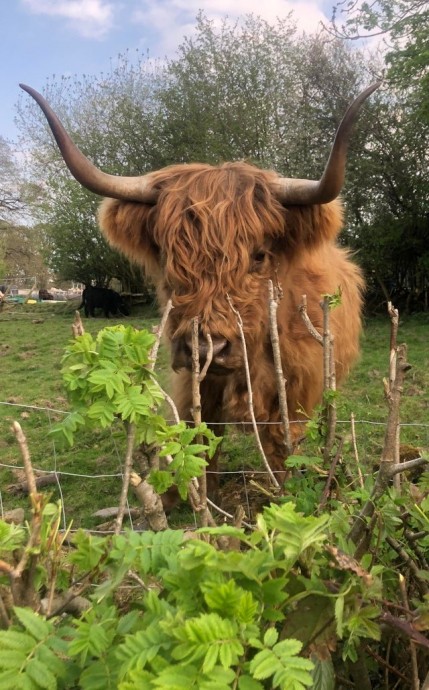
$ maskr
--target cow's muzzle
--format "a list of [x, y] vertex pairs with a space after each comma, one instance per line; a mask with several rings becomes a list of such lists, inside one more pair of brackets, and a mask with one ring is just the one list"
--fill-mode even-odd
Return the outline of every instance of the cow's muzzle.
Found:
[[[227, 374], [232, 368], [229, 364], [228, 360], [231, 349], [231, 344], [228, 340], [221, 336], [211, 336], [211, 346], [209, 341], [204, 335], [200, 335], [198, 341], [198, 352], [200, 368], [204, 367], [207, 361], [211, 357], [209, 372], [215, 374]], [[192, 338], [190, 334], [172, 341], [172, 367], [176, 370], [183, 368], [191, 370], [193, 353], [192, 342]]]

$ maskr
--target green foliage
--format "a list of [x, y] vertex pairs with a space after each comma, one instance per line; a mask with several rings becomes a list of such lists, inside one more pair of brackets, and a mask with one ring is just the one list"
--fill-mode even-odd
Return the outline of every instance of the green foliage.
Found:
[[[325, 659], [331, 657], [327, 634], [344, 640], [343, 655], [352, 659], [360, 639], [379, 638], [377, 619], [380, 610], [370, 602], [363, 584], [353, 572], [332, 570], [328, 550], [329, 519], [327, 515], [304, 517], [289, 503], [280, 506], [271, 505], [259, 516], [255, 530], [249, 534], [238, 528], [221, 527], [200, 529], [203, 537], [232, 536], [241, 542], [241, 550], [222, 551], [201, 538], [184, 541], [183, 531], [128, 533], [105, 539], [78, 532], [68, 560], [75, 567], [77, 577], [87, 576], [95, 587], [91, 606], [79, 619], [45, 618], [26, 608], [14, 607], [14, 624], [0, 634], [0, 688], [81, 688], [85, 690], [155, 688], [171, 689], [188, 688], [215, 690], [262, 690], [269, 687], [284, 690], [303, 690], [307, 687], [326, 689], [335, 687]], [[130, 585], [129, 573], [142, 584], [135, 592], [127, 614], [120, 610], [120, 593]], [[308, 641], [318, 639], [315, 629], [323, 620], [317, 651], [310, 661]], [[307, 601], [311, 611], [318, 612], [314, 620], [303, 620], [301, 608]], [[335, 578], [338, 594], [332, 594], [325, 584]], [[323, 684], [314, 683], [316, 677], [323, 679]], [[49, 670], [42, 674], [43, 663]]]
[[[71, 412], [55, 426], [51, 433], [59, 440], [66, 440], [71, 446], [79, 429], [108, 429], [119, 419], [127, 426], [134, 425], [137, 443], [156, 444], [160, 446], [160, 457], [168, 457], [170, 461], [163, 470], [152, 470], [149, 479], [158, 493], [164, 493], [172, 484], [176, 485], [182, 498], [186, 499], [189, 483], [193, 477], [201, 476], [207, 463], [203, 454], [213, 457], [220, 440], [204, 423], [189, 429], [184, 422], [168, 426], [163, 416], [158, 413], [158, 407], [165, 397], [150, 366], [150, 352], [156, 338], [146, 330], [138, 330], [130, 326], [117, 325], [102, 329], [95, 338], [88, 332], [70, 341], [63, 358], [63, 378], [72, 408]], [[200, 443], [203, 437], [207, 443]]]

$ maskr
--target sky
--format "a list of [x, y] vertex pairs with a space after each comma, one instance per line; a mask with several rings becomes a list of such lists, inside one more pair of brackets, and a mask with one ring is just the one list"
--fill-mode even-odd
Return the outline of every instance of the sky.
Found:
[[203, 10], [207, 17], [217, 20], [227, 17], [234, 19], [241, 15], [252, 13], [270, 21], [285, 17], [292, 9], [299, 28], [308, 31], [315, 31], [322, 21], [328, 22], [335, 0], [0, 0], [0, 135], [8, 140], [16, 139], [17, 133], [14, 123], [15, 105], [20, 97], [26, 97], [17, 85], [22, 82], [42, 91], [47, 79], [55, 75], [90, 75], [108, 71], [120, 53], [137, 49], [153, 58], [163, 58], [174, 55], [184, 36], [191, 34], [199, 10]]

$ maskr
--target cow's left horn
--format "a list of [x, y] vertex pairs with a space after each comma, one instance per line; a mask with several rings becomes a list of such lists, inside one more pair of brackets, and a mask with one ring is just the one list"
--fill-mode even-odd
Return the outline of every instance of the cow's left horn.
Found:
[[307, 205], [328, 203], [338, 197], [344, 184], [347, 152], [351, 132], [363, 103], [380, 85], [382, 81], [377, 81], [358, 95], [348, 108], [337, 130], [331, 152], [322, 177], [319, 181], [290, 178], [281, 178], [273, 184], [275, 195], [283, 205]]
[[31, 95], [39, 105], [45, 115], [66, 164], [76, 180], [89, 190], [97, 194], [108, 197], [151, 204], [155, 204], [157, 199], [157, 192], [152, 188], [150, 175], [130, 177], [111, 175], [101, 171], [87, 159], [74, 143], [57, 116], [42, 95], [32, 88], [20, 83], [20, 87]]

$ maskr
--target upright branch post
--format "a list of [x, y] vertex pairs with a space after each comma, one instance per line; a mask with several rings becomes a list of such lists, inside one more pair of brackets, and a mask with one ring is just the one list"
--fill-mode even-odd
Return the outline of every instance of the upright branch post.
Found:
[[249, 363], [247, 354], [247, 350], [242, 320], [239, 312], [233, 305], [229, 295], [227, 295], [227, 300], [232, 311], [235, 315], [242, 345], [243, 356], [248, 394], [248, 400], [249, 412], [253, 429], [258, 447], [265, 466], [272, 483], [276, 489], [280, 489], [280, 485], [271, 468], [263, 448], [258, 429], [253, 406], [253, 395], [250, 374]]
[[[199, 319], [196, 317], [192, 319], [192, 398], [193, 402], [192, 411], [193, 419], [195, 426], [199, 426], [202, 420], [201, 409], [200, 376], [199, 345]], [[207, 507], [207, 478], [205, 470], [199, 480], [199, 488], [200, 510], [202, 526], [207, 526], [208, 522]], [[200, 444], [201, 439], [197, 440]]]
[[149, 356], [150, 362], [149, 369], [154, 372], [156, 362], [161, 339], [164, 330], [170, 313], [173, 307], [171, 298], [169, 299], [164, 310], [163, 315], [161, 321], [157, 327], [156, 325], [156, 340], [152, 348]]
[[114, 532], [116, 535], [120, 533], [124, 517], [129, 486], [133, 460], [133, 455], [135, 436], [135, 426], [133, 423], [125, 422], [124, 423], [127, 435], [127, 446], [124, 464], [122, 487], [120, 499], [117, 516], [115, 522]]
[[277, 311], [279, 300], [278, 288], [274, 288], [272, 280], [269, 280], [268, 284], [269, 294], [269, 316], [270, 334], [273, 351], [274, 362], [277, 385], [279, 400], [279, 407], [284, 433], [284, 441], [286, 452], [289, 457], [293, 452], [293, 445], [291, 439], [289, 418], [286, 392], [287, 382], [284, 376], [283, 372], [277, 321]]
[[384, 493], [395, 475], [402, 471], [425, 463], [423, 458], [401, 463], [396, 462], [397, 452], [397, 435], [399, 423], [399, 415], [400, 401], [406, 372], [411, 368], [407, 361], [407, 346], [403, 344], [396, 347], [394, 381], [390, 389], [385, 380], [385, 391], [388, 408], [388, 414], [379, 470], [371, 497], [364, 505], [356, 518], [349, 535], [350, 539], [356, 544], [365, 536], [367, 531], [366, 522], [374, 513], [376, 502]]
[[[395, 381], [396, 373], [397, 343], [397, 337], [399, 325], [399, 313], [398, 309], [394, 308], [393, 304], [389, 300], [387, 308], [391, 323], [390, 338], [389, 367], [389, 376], [388, 387], [385, 382], [386, 393], [386, 397], [388, 397], [393, 389]], [[400, 459], [400, 453], [399, 449], [400, 443], [400, 431], [399, 418], [396, 431], [395, 456], [395, 463], [399, 463]], [[400, 482], [401, 484], [400, 472], [393, 477], [393, 483], [396, 489], [400, 492]]]
[[330, 300], [329, 295], [325, 295], [321, 304], [323, 315], [323, 350], [324, 372], [324, 394], [328, 395], [328, 399], [324, 401], [324, 411], [327, 427], [324, 450], [324, 460], [328, 461], [335, 439], [337, 415], [335, 399], [333, 394], [336, 390], [336, 378], [334, 354], [334, 338], [330, 330]]
[[[323, 348], [323, 369], [324, 395], [329, 391], [336, 391], [336, 385], [335, 367], [334, 350], [334, 339], [330, 332], [329, 323], [329, 296], [325, 296], [321, 305], [323, 312], [323, 336], [318, 332], [312, 323], [308, 315], [307, 308], [307, 299], [306, 295], [302, 295], [302, 299], [299, 311], [304, 322], [309, 332], [312, 336]], [[330, 396], [326, 403], [324, 400], [323, 414], [327, 427], [325, 438], [324, 457], [325, 462], [329, 460], [331, 450], [335, 439], [336, 419], [336, 407], [332, 396]]]

